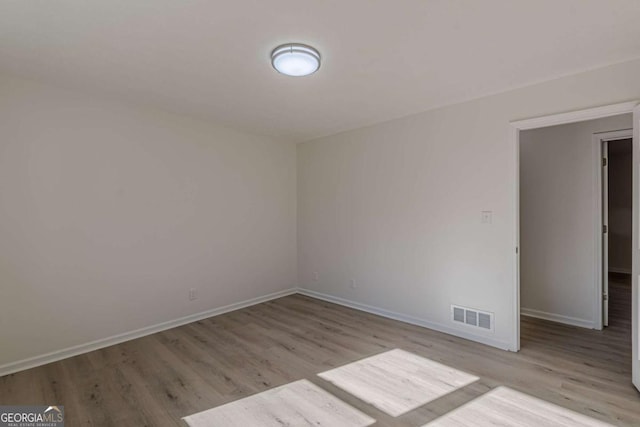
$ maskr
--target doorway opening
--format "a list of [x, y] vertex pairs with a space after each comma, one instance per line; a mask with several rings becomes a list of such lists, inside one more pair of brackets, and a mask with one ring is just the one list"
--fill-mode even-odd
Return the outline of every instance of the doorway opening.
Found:
[[514, 298], [514, 329], [513, 350], [520, 351], [522, 338], [523, 350], [548, 351], [562, 357], [576, 357], [580, 363], [598, 363], [599, 359], [612, 361], [611, 356], [629, 369], [624, 376], [640, 389], [640, 361], [638, 357], [638, 263], [639, 259], [638, 232], [638, 131], [640, 112], [633, 102], [520, 121], [512, 123], [512, 139], [516, 146], [516, 228]]
[[611, 319], [613, 326], [630, 328], [631, 304], [632, 293], [631, 288], [632, 256], [632, 178], [633, 172], [632, 129], [594, 134], [594, 142], [600, 150], [601, 162], [601, 179], [599, 183], [601, 198], [602, 243], [600, 249], [602, 264], [600, 287], [602, 298], [602, 305], [596, 312], [599, 318], [597, 329], [608, 327]]

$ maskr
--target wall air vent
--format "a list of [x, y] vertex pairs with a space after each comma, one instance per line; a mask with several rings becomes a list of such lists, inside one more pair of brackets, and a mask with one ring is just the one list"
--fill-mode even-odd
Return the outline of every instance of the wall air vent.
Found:
[[451, 305], [451, 320], [455, 323], [487, 331], [494, 332], [494, 314], [489, 312], [480, 311], [475, 309], [459, 306]]
[[452, 305], [453, 319], [454, 321], [459, 322], [464, 322], [465, 320], [465, 309], [453, 306]]

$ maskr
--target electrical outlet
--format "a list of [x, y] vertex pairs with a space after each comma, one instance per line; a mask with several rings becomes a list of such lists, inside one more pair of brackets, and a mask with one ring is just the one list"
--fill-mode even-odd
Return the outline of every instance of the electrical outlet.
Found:
[[351, 279], [350, 281], [350, 285], [351, 289], [355, 289], [357, 288], [357, 284], [355, 279]]
[[492, 211], [482, 211], [481, 214], [481, 223], [486, 224], [491, 224], [492, 222]]
[[194, 301], [192, 300], [196, 300], [198, 296], [197, 295], [197, 289], [195, 288], [191, 288], [189, 291], [189, 300]]
[[318, 272], [314, 272], [313, 279], [316, 282], [320, 281], [319, 280], [319, 274]]

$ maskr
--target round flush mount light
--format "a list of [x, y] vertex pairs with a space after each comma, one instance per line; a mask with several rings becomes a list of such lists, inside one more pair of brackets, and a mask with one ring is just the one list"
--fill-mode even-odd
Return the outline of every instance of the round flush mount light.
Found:
[[301, 44], [289, 43], [276, 47], [271, 54], [271, 61], [274, 68], [279, 72], [286, 75], [296, 77], [310, 75], [319, 69], [321, 57], [319, 52], [311, 46]]

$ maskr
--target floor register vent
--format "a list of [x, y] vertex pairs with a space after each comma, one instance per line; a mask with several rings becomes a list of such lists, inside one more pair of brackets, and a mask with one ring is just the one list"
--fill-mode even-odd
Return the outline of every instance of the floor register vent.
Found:
[[494, 314], [489, 312], [485, 312], [474, 309], [453, 305], [451, 305], [451, 314], [453, 322], [463, 324], [470, 327], [479, 328], [488, 331], [494, 331]]

